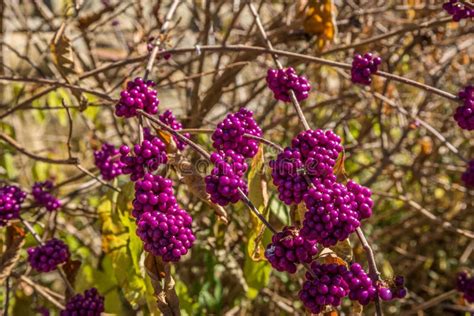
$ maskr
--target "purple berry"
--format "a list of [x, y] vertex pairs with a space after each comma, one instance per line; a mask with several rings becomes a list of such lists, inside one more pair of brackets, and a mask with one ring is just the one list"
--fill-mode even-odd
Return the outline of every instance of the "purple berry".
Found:
[[120, 161], [119, 157], [120, 151], [110, 144], [104, 143], [101, 148], [102, 149], [94, 152], [95, 164], [100, 171], [101, 175], [104, 180], [109, 181], [120, 175], [125, 164]]
[[314, 261], [311, 265], [312, 273], [306, 271], [306, 279], [299, 293], [299, 297], [309, 311], [314, 314], [320, 313], [326, 305], [330, 305], [336, 307], [340, 305], [342, 299], [349, 294], [349, 286], [345, 280], [344, 277], [348, 270], [344, 265], [330, 264], [320, 264]]
[[0, 227], [6, 225], [9, 220], [16, 219], [20, 217], [21, 204], [22, 204], [26, 197], [26, 193], [22, 191], [19, 187], [15, 186], [10, 186], [6, 185], [1, 187], [0, 188]]
[[165, 262], [177, 262], [183, 255], [187, 254], [188, 250], [192, 247], [195, 237], [191, 229], [192, 219], [188, 213], [176, 205], [167, 209], [166, 213], [155, 211], [143, 213], [137, 222], [137, 234], [144, 243], [144, 249], [156, 256], [161, 256]]
[[374, 57], [371, 53], [367, 53], [363, 56], [359, 54], [355, 54], [353, 59], [351, 72], [351, 76], [352, 82], [364, 85], [370, 85], [372, 81], [371, 75], [376, 73], [378, 71], [378, 67], [381, 63], [381, 57]]
[[260, 137], [262, 135], [262, 131], [253, 118], [253, 113], [245, 108], [241, 108], [238, 112], [234, 113], [228, 114], [224, 120], [217, 125], [216, 129], [211, 137], [213, 141], [213, 147], [217, 150], [223, 150], [232, 149], [237, 153], [242, 155], [246, 158], [250, 158], [254, 157], [258, 150], [258, 141], [244, 136], [244, 134], [248, 134]]
[[470, 131], [474, 130], [474, 86], [468, 86], [459, 92], [459, 100], [463, 101], [463, 105], [459, 106], [456, 110], [454, 117], [460, 128]]
[[117, 103], [115, 112], [117, 116], [122, 117], [129, 118], [137, 115], [137, 110], [140, 109], [152, 115], [156, 114], [158, 110], [159, 101], [157, 97], [157, 92], [151, 88], [156, 84], [150, 80], [146, 82], [141, 78], [137, 77], [134, 81], [127, 82], [127, 88], [121, 92], [119, 102]]
[[61, 201], [54, 196], [50, 192], [53, 187], [53, 183], [50, 181], [45, 181], [43, 182], [35, 182], [32, 188], [32, 194], [36, 202], [40, 205], [44, 207], [49, 211], [54, 211], [58, 209], [62, 205]]
[[69, 260], [70, 255], [68, 247], [65, 243], [60, 240], [56, 239], [52, 239], [47, 241], [44, 245], [39, 246], [30, 248], [27, 250], [28, 254], [28, 260], [32, 268], [40, 272], [48, 272], [53, 270], [57, 268], [57, 266], [66, 262]]
[[449, 0], [449, 1], [443, 4], [443, 8], [448, 14], [452, 15], [454, 21], [458, 22], [462, 19], [466, 19], [473, 18], [474, 16], [474, 9], [473, 9], [468, 6], [457, 0]]
[[462, 181], [464, 182], [465, 186], [469, 188], [474, 187], [474, 159], [470, 161], [466, 170], [462, 175]]
[[146, 170], [153, 171], [157, 170], [160, 165], [166, 163], [168, 160], [166, 152], [166, 145], [158, 137], [152, 136], [149, 130], [145, 128], [144, 133], [144, 141], [139, 145], [135, 145], [133, 149], [133, 154], [131, 153], [131, 149], [126, 146], [121, 146], [120, 151], [121, 156], [120, 160], [124, 165], [121, 171], [125, 174], [130, 174], [131, 181], [136, 181], [145, 175]]
[[274, 94], [275, 99], [280, 100], [284, 102], [291, 102], [289, 91], [293, 90], [298, 101], [303, 101], [308, 97], [311, 87], [308, 80], [303, 76], [298, 76], [293, 68], [291, 67], [284, 69], [270, 69], [268, 70], [266, 79], [268, 86]]
[[98, 292], [96, 288], [92, 288], [85, 291], [84, 295], [78, 294], [72, 297], [68, 300], [66, 305], [66, 309], [60, 312], [60, 316], [74, 316], [79, 315], [96, 316], [100, 316], [103, 311], [104, 313], [104, 298]]
[[279, 199], [288, 205], [293, 203], [298, 204], [302, 201], [304, 195], [308, 189], [307, 181], [300, 170], [303, 169], [304, 165], [301, 159], [301, 154], [298, 149], [292, 149], [288, 147], [277, 156], [276, 160], [272, 160], [269, 164], [272, 169], [272, 176], [273, 182], [278, 189], [279, 195]]
[[349, 180], [346, 186], [348, 190], [353, 196], [351, 197], [352, 203], [352, 207], [356, 212], [359, 216], [358, 217], [359, 220], [369, 218], [372, 214], [373, 202], [371, 198], [371, 190], [357, 183], [352, 180]]
[[230, 203], [237, 203], [240, 199], [240, 194], [238, 190], [239, 188], [247, 195], [247, 183], [241, 178], [247, 169], [247, 165], [244, 161], [244, 157], [232, 150], [227, 149], [223, 151], [219, 151], [211, 155], [211, 161], [214, 165], [210, 175], [205, 177], [206, 191], [210, 196], [212, 202], [224, 206]]
[[[164, 123], [168, 126], [172, 128], [173, 130], [178, 131], [182, 129], [182, 125], [176, 118], [170, 110], [166, 110], [164, 113], [159, 116], [160, 121]], [[183, 151], [187, 143], [185, 143], [175, 136], [173, 136], [173, 138], [179, 150]], [[182, 135], [186, 137], [186, 138], [190, 138], [190, 133], [186, 133]]]
[[375, 299], [377, 294], [377, 290], [372, 279], [368, 276], [361, 266], [361, 265], [357, 263], [353, 263], [350, 267], [349, 271], [344, 275], [344, 277], [350, 288], [349, 295], [350, 300], [358, 301], [361, 305], [366, 305]]
[[135, 198], [132, 203], [133, 205], [133, 209], [132, 214], [135, 218], [140, 219], [141, 215], [146, 212], [158, 211], [166, 214], [170, 208], [171, 209], [177, 206], [177, 202], [173, 192], [172, 181], [166, 178], [148, 173], [144, 175], [143, 180], [138, 180], [135, 184]]
[[292, 141], [292, 147], [299, 150], [301, 154], [301, 159], [303, 163], [307, 174], [311, 177], [323, 177], [332, 174], [332, 170], [339, 154], [343, 149], [340, 138], [330, 130], [325, 131], [320, 129], [312, 130], [304, 131], [297, 135]]
[[316, 242], [305, 238], [299, 235], [299, 231], [294, 227], [286, 227], [280, 232], [272, 236], [272, 242], [267, 247], [265, 251], [265, 256], [271, 264], [273, 268], [277, 269], [279, 271], [286, 271], [290, 273], [295, 273], [297, 268], [297, 264], [302, 263], [311, 263], [313, 256], [317, 254], [318, 250]]
[[322, 180], [315, 178], [313, 181], [314, 187], [305, 194], [303, 199], [308, 210], [305, 214], [305, 218], [303, 222], [303, 227], [300, 232], [304, 237], [317, 240], [321, 244], [326, 247], [332, 246], [345, 239], [360, 226], [360, 216], [354, 208], [353, 201], [354, 195], [350, 193], [346, 186], [336, 182], [336, 177], [332, 175]]
[[474, 303], [474, 276], [470, 276], [465, 272], [461, 272], [457, 275], [456, 284], [457, 290], [462, 293], [465, 300], [470, 303]]

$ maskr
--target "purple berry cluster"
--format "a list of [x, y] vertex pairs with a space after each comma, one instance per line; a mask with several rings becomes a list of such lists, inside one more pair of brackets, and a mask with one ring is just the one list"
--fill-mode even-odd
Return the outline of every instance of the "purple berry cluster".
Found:
[[238, 190], [239, 188], [245, 193], [247, 193], [247, 184], [242, 178], [247, 168], [244, 156], [229, 149], [216, 152], [211, 155], [211, 161], [214, 165], [210, 175], [205, 177], [206, 189], [210, 196], [212, 202], [223, 206], [227, 205], [230, 203], [235, 203], [240, 200], [240, 194]]
[[304, 165], [301, 159], [301, 154], [299, 150], [288, 147], [277, 156], [276, 160], [272, 160], [269, 164], [272, 169], [272, 177], [274, 185], [277, 187], [279, 194], [279, 199], [289, 206], [293, 203], [298, 204], [302, 201], [304, 195], [308, 189], [308, 184], [301, 171]]
[[293, 90], [298, 101], [302, 101], [308, 98], [311, 87], [306, 77], [297, 75], [294, 68], [290, 67], [285, 69], [270, 69], [268, 70], [266, 79], [268, 86], [274, 94], [275, 99], [285, 102], [291, 102], [289, 91]]
[[147, 212], [157, 211], [166, 213], [171, 208], [176, 206], [177, 202], [173, 193], [172, 180], [157, 175], [147, 174], [143, 177], [143, 180], [136, 181], [135, 186], [135, 198], [132, 203], [133, 205], [133, 209], [132, 214], [135, 218], [140, 219], [141, 215]]
[[142, 145], [135, 145], [133, 149], [133, 154], [128, 146], [124, 145], [120, 147], [120, 153], [121, 155], [120, 160], [124, 165], [121, 171], [125, 174], [130, 174], [131, 181], [136, 181], [144, 176], [147, 170], [154, 171], [162, 164], [166, 163], [168, 161], [166, 153], [166, 144], [157, 137], [151, 136], [150, 132], [144, 132], [145, 138], [141, 144]]
[[[168, 126], [172, 128], [173, 130], [178, 131], [182, 129], [182, 124], [176, 118], [170, 110], [166, 110], [166, 111], [159, 115], [159, 120], [164, 123]], [[178, 150], [184, 150], [186, 143], [185, 143], [181, 140], [175, 136], [173, 136], [173, 138], [177, 146]], [[190, 133], [186, 133], [182, 135], [186, 137], [186, 138], [190, 138]]]
[[156, 114], [158, 110], [159, 101], [157, 97], [157, 92], [151, 88], [156, 84], [152, 80], [145, 81], [139, 77], [134, 80], [127, 83], [127, 88], [121, 92], [119, 101], [116, 106], [115, 112], [117, 116], [122, 117], [129, 118], [137, 115], [137, 110], [140, 109], [150, 114]]
[[308, 210], [305, 215], [301, 232], [302, 236], [310, 239], [314, 239], [326, 247], [332, 246], [345, 239], [359, 227], [361, 217], [357, 212], [353, 205], [354, 197], [343, 184], [336, 182], [336, 177], [332, 175], [322, 180], [316, 178], [313, 180], [314, 188], [312, 188], [305, 194], [303, 199]]
[[353, 196], [351, 196], [352, 204], [352, 208], [357, 214], [359, 220], [369, 218], [372, 214], [373, 201], [371, 198], [371, 190], [357, 183], [350, 179], [346, 185], [348, 190]]
[[469, 163], [466, 170], [462, 175], [462, 180], [464, 183], [466, 187], [474, 187], [474, 159], [469, 162]]
[[[339, 154], [343, 149], [340, 138], [330, 130], [326, 131], [319, 129], [313, 130], [303, 131], [292, 140], [292, 146], [287, 148], [277, 156], [277, 159], [270, 162], [270, 166], [272, 170], [273, 183], [277, 186], [280, 200], [289, 205], [293, 203], [300, 203], [308, 189], [308, 181], [317, 178], [321, 179], [332, 174], [335, 163]], [[302, 174], [306, 172], [307, 178]]]
[[219, 123], [211, 137], [213, 141], [213, 147], [217, 150], [224, 150], [231, 149], [247, 158], [251, 158], [255, 156], [258, 150], [258, 141], [244, 136], [244, 134], [248, 134], [260, 137], [262, 135], [262, 131], [253, 118], [253, 112], [242, 107], [238, 112], [234, 113], [228, 114], [223, 121]]
[[310, 130], [304, 131], [297, 135], [292, 141], [292, 147], [300, 151], [303, 163], [304, 163], [307, 174], [311, 176], [322, 177], [332, 174], [332, 170], [339, 154], [343, 149], [340, 137], [330, 130], [325, 131], [320, 129], [315, 130]]
[[314, 261], [311, 265], [311, 271], [306, 271], [306, 279], [299, 293], [299, 297], [309, 311], [314, 314], [320, 313], [326, 305], [331, 305], [334, 307], [340, 306], [342, 298], [349, 294], [349, 286], [344, 278], [344, 276], [348, 270], [344, 265], [330, 264], [320, 264]]
[[15, 186], [3, 185], [5, 186], [0, 187], [0, 226], [5, 226], [9, 220], [16, 219], [20, 217], [21, 204], [22, 204], [26, 197], [26, 193], [22, 191], [19, 187]]
[[191, 229], [192, 219], [188, 213], [176, 205], [167, 209], [165, 213], [157, 211], [143, 213], [137, 223], [137, 234], [144, 243], [144, 249], [156, 256], [161, 256], [165, 262], [175, 262], [179, 261], [180, 257], [186, 254], [193, 244], [195, 237]]
[[378, 71], [378, 67], [382, 61], [380, 57], [374, 57], [372, 53], [367, 53], [363, 55], [363, 56], [359, 54], [355, 54], [353, 59], [351, 72], [351, 76], [352, 82], [364, 85], [370, 85], [372, 81], [371, 75], [376, 73]]
[[36, 202], [40, 205], [45, 207], [49, 211], [54, 211], [58, 209], [62, 205], [61, 201], [54, 196], [49, 192], [53, 189], [53, 184], [50, 180], [42, 182], [35, 182], [32, 188], [32, 194]]
[[85, 291], [84, 295], [78, 294], [72, 297], [68, 300], [66, 305], [66, 309], [60, 312], [60, 316], [74, 316], [79, 315], [96, 316], [100, 316], [103, 311], [104, 313], [104, 297], [99, 294], [96, 288], [92, 288]]
[[470, 131], [474, 130], [474, 86], [470, 85], [461, 90], [458, 95], [460, 100], [463, 101], [463, 105], [459, 106], [456, 110], [454, 117], [459, 126], [463, 129]]
[[174, 195], [171, 180], [158, 175], [153, 175], [149, 173], [144, 175], [143, 180], [136, 181], [135, 186], [135, 198], [133, 202], [133, 209], [132, 214], [137, 220], [137, 234], [144, 243], [144, 249], [154, 255], [162, 257], [164, 261], [170, 261], [174, 262], [179, 261], [180, 257], [186, 254], [193, 244], [195, 237], [191, 229], [192, 219], [188, 213], [180, 208]]
[[350, 267], [348, 272], [344, 276], [345, 279], [349, 286], [349, 299], [354, 301], [358, 301], [362, 305], [366, 305], [373, 301], [377, 295], [377, 289], [373, 281], [366, 273], [363, 269], [361, 265], [357, 263], [353, 263]]
[[110, 144], [104, 143], [100, 150], [94, 151], [95, 165], [99, 169], [103, 179], [109, 181], [122, 174], [122, 168], [126, 165], [121, 162], [118, 156], [120, 151]]
[[279, 271], [286, 271], [289, 273], [295, 273], [297, 269], [297, 264], [302, 263], [311, 263], [313, 256], [317, 254], [318, 250], [316, 242], [302, 237], [299, 234], [298, 230], [294, 227], [284, 227], [282, 231], [272, 236], [272, 242], [267, 247], [265, 251], [265, 256], [273, 267]]
[[27, 249], [28, 255], [28, 260], [32, 268], [40, 272], [48, 272], [56, 269], [58, 265], [62, 264], [68, 261], [70, 254], [68, 247], [65, 243], [58, 239], [53, 239], [49, 240], [43, 245], [38, 246]]
[[457, 290], [462, 293], [465, 300], [469, 303], [474, 303], [474, 276], [470, 276], [465, 272], [461, 272], [457, 275], [456, 284]]
[[457, 0], [449, 0], [449, 1], [443, 4], [443, 8], [448, 14], [452, 15], [454, 21], [458, 22], [462, 19], [474, 18], [474, 9], [473, 9]]

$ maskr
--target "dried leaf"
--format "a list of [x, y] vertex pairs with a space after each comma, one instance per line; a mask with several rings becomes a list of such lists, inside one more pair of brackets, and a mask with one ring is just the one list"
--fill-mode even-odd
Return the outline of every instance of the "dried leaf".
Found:
[[78, 18], [78, 22], [80, 30], [84, 30], [93, 23], [98, 22], [104, 13], [110, 12], [114, 10], [114, 6], [104, 6], [99, 12], [95, 12], [89, 13]]
[[177, 151], [177, 146], [172, 134], [167, 131], [159, 129], [156, 129], [157, 133], [161, 140], [166, 144], [167, 148], [167, 153], [169, 154], [178, 152]]
[[324, 262], [324, 263], [329, 264], [336, 263], [334, 264], [348, 266], [348, 263], [339, 257], [335, 255], [331, 254], [323, 258]]
[[363, 305], [362, 305], [357, 301], [352, 301], [352, 306], [350, 315], [353, 316], [359, 316], [363, 315]]
[[75, 281], [81, 265], [81, 261], [79, 260], [73, 260], [69, 259], [63, 267], [63, 269], [70, 284], [74, 287]]
[[173, 162], [176, 168], [180, 173], [181, 179], [185, 183], [192, 194], [193, 194], [213, 208], [215, 212], [219, 219], [226, 224], [228, 223], [228, 216], [226, 210], [222, 206], [212, 203], [210, 199], [210, 195], [206, 192], [206, 188], [205, 184], [204, 177], [194, 169], [190, 161], [186, 159], [181, 157], [178, 161]]
[[22, 228], [15, 225], [7, 226], [6, 235], [6, 249], [0, 258], [0, 285], [4, 282], [16, 265], [20, 257], [20, 253], [23, 245], [25, 241], [25, 233]]
[[345, 164], [344, 166], [345, 160], [345, 151], [343, 151], [341, 156], [338, 157], [335, 165], [333, 169], [335, 175], [342, 175], [347, 178], [347, 174], [345, 170]]
[[310, 0], [307, 7], [305, 17], [303, 22], [304, 30], [308, 33], [315, 34], [318, 38], [317, 43], [319, 50], [323, 49], [328, 42], [333, 41], [336, 35], [337, 31], [335, 20], [335, 12], [336, 8], [331, 0]]
[[341, 258], [345, 261], [348, 262], [352, 261], [353, 255], [351, 244], [349, 239], [345, 239], [345, 240], [339, 242], [335, 245], [329, 248], [337, 255], [337, 256]]
[[76, 80], [70, 80], [69, 75], [75, 75], [76, 73], [74, 65], [74, 61], [73, 50], [69, 38], [64, 34], [66, 26], [64, 22], [55, 34], [50, 44], [50, 49], [52, 57], [53, 62], [63, 77], [67, 82], [71, 82]]
[[[152, 282], [159, 310], [165, 315], [175, 316], [180, 315], [179, 300], [175, 290], [175, 282], [171, 275], [171, 268], [169, 264], [164, 263], [160, 257], [157, 257], [147, 253], [145, 260], [145, 269]], [[163, 289], [162, 282], [164, 280], [164, 287]]]

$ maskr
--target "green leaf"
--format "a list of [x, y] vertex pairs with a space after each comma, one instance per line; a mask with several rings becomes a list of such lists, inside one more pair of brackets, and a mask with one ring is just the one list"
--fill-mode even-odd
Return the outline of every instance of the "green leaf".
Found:
[[266, 261], [261, 261], [257, 262], [252, 260], [248, 255], [245, 259], [244, 268], [243, 270], [245, 279], [248, 286], [248, 289], [246, 294], [249, 299], [255, 299], [261, 289], [267, 286], [270, 278], [270, 274], [272, 269], [270, 264]]
[[1, 166], [5, 168], [7, 175], [8, 178], [11, 179], [15, 178], [17, 175], [17, 171], [14, 164], [14, 159], [12, 154], [7, 152], [5, 152], [3, 156], [0, 157], [1, 158], [0, 161]]

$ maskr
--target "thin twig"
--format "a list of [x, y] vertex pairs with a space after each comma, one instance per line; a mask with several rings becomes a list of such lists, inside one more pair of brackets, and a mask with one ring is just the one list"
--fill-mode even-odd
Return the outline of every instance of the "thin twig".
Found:
[[[275, 54], [279, 56], [283, 56], [297, 59], [298, 60], [349, 70], [352, 68], [351, 64], [333, 61], [318, 57], [281, 50], [273, 49], [262, 47], [242, 45], [228, 45], [224, 46], [220, 45], [204, 45], [199, 47], [201, 52], [220, 52], [224, 51], [235, 52], [249, 52]], [[140, 62], [146, 59], [147, 55], [128, 59], [110, 64], [96, 69], [82, 75], [85, 78], [107, 70], [123, 66], [129, 64]], [[459, 100], [455, 95], [428, 85], [418, 82], [416, 82], [416, 87], [434, 93], [451, 101], [458, 102]], [[156, 55], [189, 53], [196, 51], [196, 47], [187, 47], [177, 48], [159, 51]], [[392, 74], [390, 74], [390, 79], [402, 83], [409, 85], [414, 85], [415, 81], [411, 80], [406, 80], [406, 78]], [[375, 76], [379, 75], [379, 71], [373, 75], [375, 75]], [[387, 76], [383, 72], [381, 76]]]
[[[261, 36], [262, 36], [265, 41], [266, 45], [270, 50], [274, 50], [273, 46], [267, 35], [262, 23], [259, 15], [257, 11], [251, 2], [252, 1], [248, 1], [248, 5], [255, 19], [256, 24]], [[288, 92], [293, 105], [296, 112], [305, 129], [309, 131], [310, 127], [304, 115], [300, 105], [293, 90], [291, 88]], [[278, 69], [283, 69], [282, 65], [278, 58], [277, 54], [274, 53], [271, 55]]]
[[3, 140], [9, 144], [17, 150], [27, 156], [35, 160], [53, 164], [65, 164], [74, 165], [78, 164], [78, 159], [76, 158], [71, 157], [67, 159], [53, 159], [40, 156], [39, 156], [28, 151], [22, 146], [9, 136], [7, 134], [0, 132], [0, 139]]
[[[380, 278], [380, 273], [377, 268], [375, 259], [373, 251], [364, 234], [361, 228], [360, 227], [356, 229], [356, 233], [363, 247], [366, 254], [367, 259], [369, 266], [369, 273], [373, 281], [374, 280], [379, 280]], [[380, 302], [378, 295], [375, 296], [375, 301], [374, 301], [376, 309], [376, 314], [378, 315], [382, 315], [382, 312]]]
[[146, 81], [153, 68], [154, 63], [158, 54], [159, 50], [161, 47], [161, 38], [167, 31], [170, 21], [172, 18], [177, 8], [181, 1], [182, 0], [174, 0], [169, 9], [167, 14], [166, 15], [163, 23], [160, 30], [160, 34], [157, 37], [154, 43], [154, 46], [147, 64], [143, 78]]
[[[243, 136], [249, 138], [257, 140], [265, 144], [270, 146], [279, 151], [283, 151], [283, 148], [279, 145], [269, 140], [262, 137], [257, 136], [245, 133]], [[201, 128], [203, 129], [195, 128], [191, 128], [187, 129], [183, 129], [176, 132], [182, 133], [191, 133], [189, 134], [202, 133], [211, 134], [215, 131], [212, 129], [207, 129]]]

